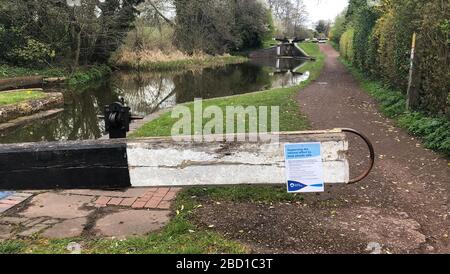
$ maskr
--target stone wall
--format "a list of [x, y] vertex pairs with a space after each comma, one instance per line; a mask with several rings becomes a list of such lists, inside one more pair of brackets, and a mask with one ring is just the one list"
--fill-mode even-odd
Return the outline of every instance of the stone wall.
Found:
[[10, 105], [0, 106], [0, 124], [20, 117], [27, 116], [34, 114], [38, 112], [52, 109], [60, 107], [64, 104], [64, 99], [62, 93], [46, 93], [46, 96], [42, 98], [26, 101], [15, 104]]

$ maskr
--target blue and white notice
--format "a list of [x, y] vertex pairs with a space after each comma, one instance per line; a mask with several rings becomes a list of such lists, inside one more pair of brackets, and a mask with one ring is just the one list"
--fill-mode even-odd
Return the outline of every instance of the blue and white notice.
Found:
[[321, 143], [299, 143], [297, 144], [285, 144], [285, 161], [287, 185], [287, 189], [289, 193], [297, 193], [324, 192], [324, 182], [322, 158]]

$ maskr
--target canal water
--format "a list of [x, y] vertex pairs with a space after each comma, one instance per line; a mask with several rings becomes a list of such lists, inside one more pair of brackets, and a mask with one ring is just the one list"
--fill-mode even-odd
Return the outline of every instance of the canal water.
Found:
[[178, 104], [193, 101], [196, 97], [205, 99], [235, 95], [274, 88], [294, 86], [308, 79], [309, 73], [302, 74], [293, 72], [306, 62], [301, 60], [291, 61], [265, 59], [267, 60], [254, 60], [241, 64], [234, 64], [216, 68], [206, 68], [201, 70], [164, 73], [115, 72], [107, 79], [83, 90], [63, 90], [65, 101], [64, 111], [51, 118], [36, 121], [30, 124], [13, 129], [0, 132], [0, 143], [9, 143], [96, 139], [105, 135], [103, 120], [97, 117], [102, 114], [104, 106], [116, 101], [123, 97], [127, 105], [130, 106], [133, 114], [145, 116], [159, 110]]

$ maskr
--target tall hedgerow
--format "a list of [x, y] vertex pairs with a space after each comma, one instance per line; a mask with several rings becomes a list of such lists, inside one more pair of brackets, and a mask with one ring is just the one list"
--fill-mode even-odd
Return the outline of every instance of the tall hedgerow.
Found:
[[378, 18], [378, 14], [374, 8], [370, 6], [366, 5], [361, 7], [354, 16], [353, 28], [354, 28], [353, 44], [353, 48], [354, 54], [353, 63], [360, 69], [366, 71], [370, 69], [367, 62], [368, 54], [368, 48], [369, 38], [371, 34], [373, 28]]
[[414, 32], [417, 33], [417, 37], [414, 81], [419, 90], [419, 104], [414, 106], [416, 110], [420, 110], [436, 115], [447, 113], [449, 116], [450, 80], [449, 42], [450, 24], [450, 0], [382, 0], [378, 5], [374, 6], [363, 0], [351, 0], [346, 17], [346, 30], [340, 40], [341, 55], [355, 66], [367, 74], [381, 78], [389, 85], [400, 90], [406, 95], [410, 65], [411, 41]]
[[441, 114], [446, 113], [450, 121], [450, 112], [448, 99], [450, 95], [450, 0], [430, 0], [422, 4], [421, 9], [421, 20], [417, 30], [418, 32], [417, 59], [417, 68], [420, 72], [420, 86], [419, 90], [420, 94], [420, 108], [429, 112], [436, 114]]
[[354, 29], [352, 28], [348, 28], [342, 35], [340, 41], [340, 48], [341, 56], [347, 60], [351, 62], [353, 62], [354, 53], [353, 50], [353, 45]]

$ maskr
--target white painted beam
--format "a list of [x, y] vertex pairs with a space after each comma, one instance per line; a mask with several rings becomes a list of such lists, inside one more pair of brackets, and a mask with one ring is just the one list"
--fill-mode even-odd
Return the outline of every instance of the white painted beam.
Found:
[[322, 158], [325, 183], [347, 183], [349, 179], [349, 166], [347, 158], [348, 143], [344, 134], [337, 131], [317, 131], [313, 132], [280, 133], [278, 142], [267, 141], [267, 136], [257, 142], [210, 142], [196, 143], [192, 141], [175, 142], [170, 138], [155, 138], [135, 140], [127, 140], [127, 153], [131, 186], [136, 187], [161, 186], [216, 185], [265, 184], [285, 184], [284, 145], [288, 143], [317, 142], [322, 143]]

